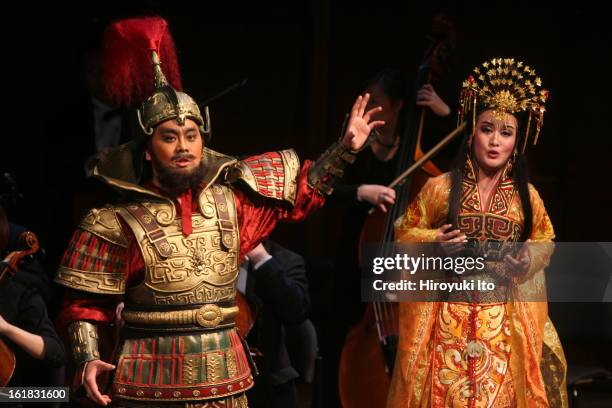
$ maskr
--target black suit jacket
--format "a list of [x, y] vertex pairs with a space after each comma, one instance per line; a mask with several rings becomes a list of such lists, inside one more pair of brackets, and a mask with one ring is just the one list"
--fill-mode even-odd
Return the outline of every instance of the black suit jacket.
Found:
[[284, 392], [277, 392], [279, 387], [299, 377], [298, 373], [292, 365], [285, 343], [285, 325], [295, 325], [303, 322], [308, 316], [310, 304], [304, 259], [299, 255], [271, 241], [265, 241], [264, 246], [272, 258], [255, 270], [249, 269], [247, 280], [246, 297], [251, 304], [256, 306], [257, 312], [256, 324], [249, 334], [248, 339], [249, 344], [263, 353], [263, 357], [258, 361], [260, 375], [256, 380], [256, 391], [259, 399], [263, 393], [263, 398], [269, 406], [283, 406], [274, 403], [275, 399], [280, 398]]

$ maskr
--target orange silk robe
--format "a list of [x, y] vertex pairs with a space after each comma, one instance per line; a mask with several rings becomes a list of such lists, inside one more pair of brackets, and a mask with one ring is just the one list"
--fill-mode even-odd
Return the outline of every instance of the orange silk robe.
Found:
[[[477, 360], [474, 377], [477, 389], [475, 407], [568, 407], [565, 389], [565, 359], [555, 330], [547, 315], [547, 302], [523, 302], [515, 300], [511, 302], [478, 304], [476, 338], [485, 348]], [[470, 304], [445, 302], [400, 303], [399, 342], [394, 372], [387, 404], [388, 408], [411, 407], [467, 407], [471, 389], [468, 373], [467, 347], [468, 343]], [[486, 240], [517, 241], [520, 237], [524, 220], [519, 195], [514, 186], [507, 169], [488, 203], [488, 208], [483, 211], [474, 170], [469, 159], [465, 167], [458, 221], [459, 227], [469, 239]], [[450, 186], [450, 173], [429, 180], [401, 218], [396, 221], [396, 242], [434, 242], [437, 228], [446, 223]], [[541, 199], [533, 186], [528, 185], [533, 211], [533, 227], [529, 240], [537, 242], [551, 242], [551, 245], [534, 245], [529, 247], [531, 262], [529, 270], [523, 278], [531, 285], [544, 286], [543, 268], [548, 264], [552, 250], [554, 231]]]

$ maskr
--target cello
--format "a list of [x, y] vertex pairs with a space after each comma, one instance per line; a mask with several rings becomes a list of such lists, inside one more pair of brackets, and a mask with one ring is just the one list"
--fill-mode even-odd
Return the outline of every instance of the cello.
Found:
[[[17, 273], [20, 264], [23, 259], [35, 253], [39, 250], [39, 243], [35, 234], [26, 230], [19, 237], [19, 246], [24, 249], [8, 253], [4, 260], [0, 261], [0, 283], [5, 279], [9, 279]], [[13, 375], [16, 364], [16, 359], [13, 350], [0, 338], [0, 387], [6, 386]], [[0, 195], [0, 199], [11, 204], [15, 204], [21, 195], [17, 188], [16, 183], [9, 173], [3, 173], [0, 178], [0, 182], [7, 193]], [[0, 203], [0, 251], [4, 251], [9, 243], [10, 226], [3, 206]]]
[[[339, 390], [342, 406], [346, 408], [385, 408], [398, 341], [398, 303], [374, 302], [368, 304], [362, 320], [350, 330], [346, 337], [341, 356], [339, 371]], [[407, 107], [407, 115], [399, 149], [396, 154], [400, 154], [396, 171], [399, 175], [388, 187], [397, 189], [397, 201], [388, 214], [372, 209], [365, 221], [360, 238], [359, 264], [363, 265], [364, 247], [376, 242], [379, 247], [378, 253], [383, 256], [389, 254], [393, 246], [393, 223], [407, 206], [429, 177], [436, 176], [443, 173], [429, 159], [465, 129], [465, 125], [461, 125], [425, 154], [421, 146], [426, 112], [425, 108], [418, 109]], [[439, 75], [444, 71], [450, 52], [454, 46], [453, 24], [443, 16], [435, 16], [433, 23], [433, 36], [419, 66], [414, 88], [409, 90], [406, 101], [415, 101], [416, 92], [425, 84], [431, 82], [433, 76]]]
[[[16, 274], [18, 269], [19, 263], [26, 257], [39, 251], [39, 243], [35, 234], [27, 230], [20, 235], [19, 242], [24, 249], [16, 251], [10, 252], [2, 262], [2, 266], [0, 270], [0, 282], [8, 277]], [[15, 354], [5, 342], [0, 339], [0, 387], [6, 386], [13, 375], [16, 364]], [[4, 216], [2, 222], [3, 224], [7, 222]], [[2, 227], [3, 232], [9, 230]]]

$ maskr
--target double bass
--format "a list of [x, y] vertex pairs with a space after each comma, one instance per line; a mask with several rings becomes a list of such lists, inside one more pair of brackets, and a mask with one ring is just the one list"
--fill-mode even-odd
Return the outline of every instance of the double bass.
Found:
[[[453, 23], [443, 16], [435, 16], [433, 23], [433, 35], [420, 63], [414, 87], [408, 90], [405, 100], [413, 102], [407, 108], [407, 115], [399, 149], [396, 154], [400, 154], [396, 171], [397, 178], [388, 186], [397, 190], [397, 201], [387, 214], [373, 209], [367, 218], [361, 231], [359, 261], [361, 266], [364, 256], [365, 246], [374, 243], [379, 243], [378, 255], [384, 256], [391, 253], [393, 245], [393, 222], [400, 217], [407, 206], [429, 177], [436, 176], [443, 173], [430, 159], [459, 134], [463, 131], [465, 124], [461, 125], [442, 140], [426, 153], [423, 152], [422, 143], [426, 112], [425, 108], [417, 109], [415, 104], [417, 91], [424, 85], [431, 82], [433, 76], [440, 75], [445, 71], [449, 56], [454, 44]], [[385, 408], [398, 342], [398, 304], [389, 302], [373, 302], [368, 304], [362, 320], [350, 330], [346, 337], [341, 356], [339, 372], [339, 392], [343, 408]]]

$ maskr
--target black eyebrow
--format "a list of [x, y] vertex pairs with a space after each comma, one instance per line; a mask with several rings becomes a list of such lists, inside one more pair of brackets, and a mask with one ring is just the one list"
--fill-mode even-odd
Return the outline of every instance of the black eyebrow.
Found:
[[[510, 124], [503, 124], [502, 128], [510, 128], [514, 129], [515, 128], [514, 125]], [[493, 126], [496, 125], [492, 122], [484, 120], [482, 123], [488, 125]]]
[[179, 134], [178, 130], [177, 130], [173, 128], [163, 128], [161, 129], [160, 130], [160, 134], [170, 134], [177, 135]]

